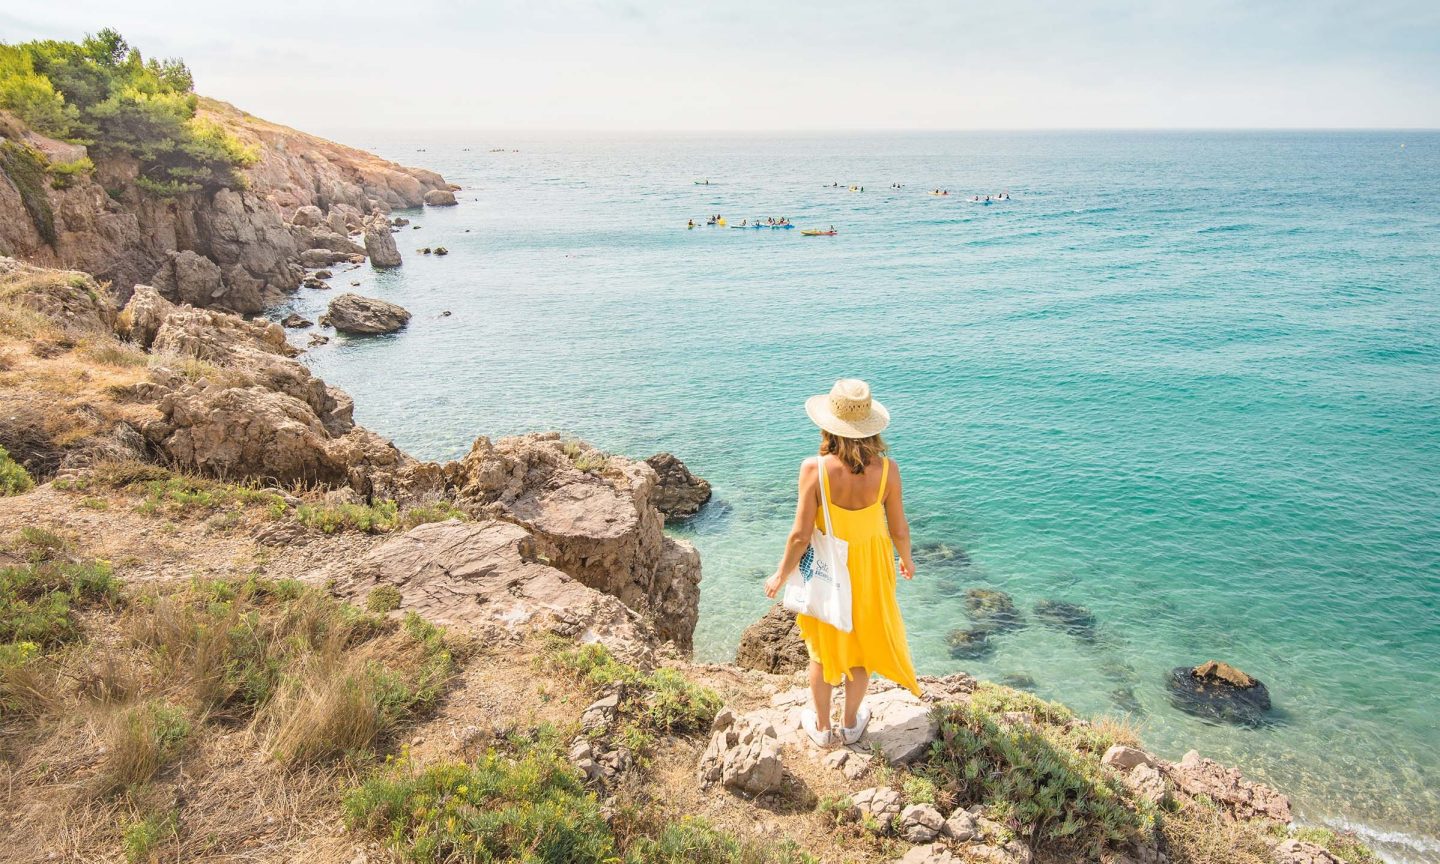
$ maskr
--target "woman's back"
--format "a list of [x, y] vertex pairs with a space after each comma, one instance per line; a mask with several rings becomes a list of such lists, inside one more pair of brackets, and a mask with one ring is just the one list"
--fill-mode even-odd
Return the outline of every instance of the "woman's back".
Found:
[[823, 456], [822, 463], [826, 473], [828, 495], [832, 504], [837, 507], [852, 511], [865, 509], [877, 503], [882, 493], [882, 485], [886, 472], [886, 457], [877, 457], [867, 463], [863, 472], [857, 475], [836, 456]]

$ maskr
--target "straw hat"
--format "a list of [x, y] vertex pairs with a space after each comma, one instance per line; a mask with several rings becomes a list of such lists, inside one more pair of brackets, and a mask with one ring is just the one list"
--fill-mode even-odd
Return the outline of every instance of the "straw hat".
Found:
[[878, 434], [887, 427], [890, 419], [889, 412], [879, 402], [872, 399], [869, 384], [857, 379], [839, 379], [829, 393], [813, 396], [806, 400], [805, 409], [811, 420], [822, 429], [843, 438], [865, 438]]

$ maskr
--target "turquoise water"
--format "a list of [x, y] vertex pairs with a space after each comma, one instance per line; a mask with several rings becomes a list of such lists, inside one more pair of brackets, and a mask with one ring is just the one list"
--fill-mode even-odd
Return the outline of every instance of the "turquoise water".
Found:
[[[1089, 713], [1130, 713], [1154, 748], [1174, 758], [1193, 747], [1283, 786], [1305, 820], [1360, 828], [1397, 860], [1440, 861], [1440, 138], [1440, 133], [977, 134], [851, 137], [354, 140], [394, 159], [433, 168], [465, 187], [460, 207], [409, 214], [422, 229], [402, 231], [403, 269], [338, 274], [334, 284], [404, 304], [416, 318], [396, 337], [335, 340], [308, 355], [316, 372], [355, 395], [358, 419], [422, 458], [457, 458], [475, 437], [557, 427], [628, 455], [670, 449], [713, 483], [718, 502], [684, 534], [700, 548], [705, 568], [697, 656], [727, 659], [742, 629], [768, 607], [758, 585], [774, 566], [792, 513], [796, 467], [817, 443], [800, 403], [841, 376], [865, 377], [895, 416], [888, 438], [901, 465], [916, 541], [953, 550], [920, 556], [918, 579], [899, 588], [917, 667], [927, 674], [963, 669], [983, 677], [1028, 676], [1036, 693]], [[1169, 706], [1163, 682], [1169, 668], [1216, 657], [1238, 664], [1270, 684], [1278, 723], [1257, 730], [1208, 725]], [[1045, 626], [1032, 615], [984, 660], [951, 660], [944, 636], [966, 622], [961, 595], [967, 586], [1002, 588], [1026, 611], [1042, 597], [1083, 604], [1098, 618], [1098, 637], [1087, 643]], [[796, 231], [684, 230], [685, 220], [715, 213], [737, 219], [787, 215], [803, 227], [836, 225], [838, 237], [804, 238]], [[294, 308], [316, 313], [331, 293], [304, 290]], [[964, 199], [1007, 188], [1014, 200], [986, 207]], [[418, 245], [446, 245], [447, 258], [415, 256]]]

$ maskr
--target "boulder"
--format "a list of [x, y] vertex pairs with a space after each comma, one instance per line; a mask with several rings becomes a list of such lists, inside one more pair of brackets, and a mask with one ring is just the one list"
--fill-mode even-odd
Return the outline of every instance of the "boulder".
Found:
[[1279, 843], [1273, 850], [1272, 859], [1276, 864], [1347, 864], [1339, 858], [1324, 847], [1317, 844], [1292, 838]]
[[786, 674], [802, 670], [808, 667], [808, 652], [795, 620], [795, 615], [777, 603], [760, 619], [743, 632], [735, 658], [736, 665], [769, 673]]
[[899, 791], [888, 787], [873, 787], [858, 791], [851, 796], [850, 818], [861, 821], [878, 832], [883, 833], [889, 830], [893, 819], [900, 815], [902, 807], [901, 795]]
[[431, 206], [453, 206], [458, 203], [454, 193], [447, 189], [434, 189], [424, 193], [424, 204]]
[[907, 805], [900, 814], [897, 830], [901, 837], [909, 842], [919, 844], [934, 841], [939, 835], [945, 823], [944, 817], [934, 806], [924, 803]]
[[616, 597], [652, 620], [660, 636], [688, 652], [698, 614], [700, 567], [698, 552], [688, 542], [664, 536], [663, 518], [653, 503], [657, 474], [645, 463], [609, 455], [582, 443], [563, 440], [554, 432], [499, 439], [478, 438], [465, 458], [447, 469], [458, 500], [468, 510], [518, 523], [534, 533], [541, 550], [553, 565], [593, 588]]
[[1134, 768], [1140, 765], [1147, 765], [1153, 767], [1157, 764], [1153, 756], [1139, 749], [1117, 744], [1110, 747], [1102, 757], [1102, 764], [1109, 766], [1123, 772]]
[[324, 248], [312, 248], [299, 253], [298, 260], [301, 265], [306, 268], [318, 268], [325, 267], [348, 260], [349, 254]]
[[976, 837], [980, 833], [975, 817], [963, 807], [957, 807], [951, 815], [946, 819], [941, 828], [941, 833], [946, 837], [958, 842], [968, 841]]
[[367, 335], [391, 333], [403, 328], [410, 318], [410, 313], [402, 307], [388, 302], [351, 293], [346, 293], [334, 298], [320, 322], [329, 325], [341, 332]]
[[[509, 630], [539, 630], [604, 644], [614, 654], [633, 663], [648, 658], [654, 637], [643, 620], [614, 598], [593, 590], [543, 562], [533, 537], [520, 526], [484, 519], [467, 523], [456, 520], [422, 525], [380, 544], [358, 561], [338, 560], [328, 571], [340, 595], [363, 600], [376, 585], [391, 585], [401, 593], [401, 609], [411, 609], [436, 623], [497, 626]], [[605, 704], [591, 705], [598, 717], [606, 712]]]
[[1180, 762], [1166, 766], [1164, 772], [1180, 791], [1190, 796], [1205, 796], [1218, 805], [1232, 818], [1242, 820], [1262, 818], [1288, 824], [1291, 820], [1291, 810], [1288, 798], [1270, 787], [1245, 779], [1238, 770], [1201, 757], [1193, 750], [1186, 753]]
[[447, 248], [443, 246], [437, 246], [433, 251], [435, 256], [444, 256], [449, 254]]
[[312, 326], [313, 322], [296, 313], [291, 313], [281, 320], [281, 326], [292, 329]]
[[939, 843], [931, 843], [926, 845], [914, 846], [899, 858], [893, 860], [899, 864], [958, 864], [962, 859], [956, 858], [946, 847]]
[[296, 226], [312, 228], [321, 225], [324, 221], [325, 217], [320, 208], [313, 205], [307, 205], [297, 208], [291, 218], [291, 224]]
[[229, 297], [220, 267], [211, 260], [192, 251], [171, 252], [168, 259], [151, 277], [150, 283], [161, 295], [172, 302], [188, 304], [200, 308], [214, 307], [245, 314], [263, 310], [263, 300], [257, 295], [250, 297]]
[[732, 718], [729, 723], [722, 723], [719, 717], [706, 750], [702, 755], [699, 766], [699, 777], [703, 786], [719, 781], [724, 787], [753, 796], [780, 789], [784, 779], [784, 768], [781, 760], [780, 745], [774, 729], [770, 724], [747, 717]]
[[1122, 776], [1122, 781], [1138, 796], [1158, 804], [1164, 800], [1168, 791], [1168, 786], [1164, 776], [1157, 767], [1152, 764], [1140, 764]]
[[666, 518], [667, 522], [682, 520], [694, 516], [711, 497], [710, 483], [690, 472], [683, 462], [670, 453], [661, 452], [644, 460], [658, 475], [654, 504]]
[[119, 315], [116, 327], [118, 334], [144, 348], [150, 347], [162, 325], [176, 306], [162, 297], [154, 288], [144, 285], [136, 285], [129, 300]]
[[364, 243], [366, 252], [373, 267], [382, 268], [396, 267], [402, 265], [402, 259], [395, 242], [388, 221], [380, 217], [371, 217], [364, 224]]
[[1271, 703], [1267, 688], [1261, 681], [1234, 667], [1218, 661], [1211, 660], [1194, 667], [1178, 667], [1171, 671], [1169, 683], [1170, 698], [1173, 705], [1183, 711], [1200, 717], [1247, 726], [1256, 726], [1265, 724]]

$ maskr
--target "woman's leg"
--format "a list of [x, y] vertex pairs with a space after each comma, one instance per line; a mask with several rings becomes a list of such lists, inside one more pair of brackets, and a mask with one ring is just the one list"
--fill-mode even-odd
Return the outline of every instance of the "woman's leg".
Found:
[[869, 675], [866, 669], [859, 667], [853, 667], [849, 671], [845, 684], [845, 701], [842, 722], [845, 727], [852, 728], [856, 725], [858, 711], [868, 691]]
[[832, 722], [831, 717], [831, 699], [832, 687], [824, 679], [822, 664], [813, 660], [809, 664], [809, 682], [813, 704], [816, 714], [818, 727], [823, 730], [830, 728]]

